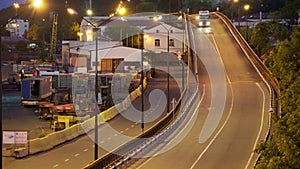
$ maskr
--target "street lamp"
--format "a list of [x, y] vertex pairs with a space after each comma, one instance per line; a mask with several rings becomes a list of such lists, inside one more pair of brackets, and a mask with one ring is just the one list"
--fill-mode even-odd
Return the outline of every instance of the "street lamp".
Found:
[[[3, 94], [2, 87], [2, 34], [4, 30], [5, 26], [17, 18], [17, 17], [21, 14], [17, 12], [18, 8], [20, 8], [20, 5], [18, 4], [14, 4], [14, 6], [16, 9], [16, 15], [12, 18], [4, 22], [5, 23], [0, 25], [0, 95], [1, 93], [0, 100], [0, 117], [1, 123], [0, 127], [1, 131], [2, 132], [2, 101], [2, 92]], [[32, 3], [36, 5], [32, 5], [36, 8], [40, 7], [42, 4], [42, 0], [36, 0]], [[3, 137], [2, 133], [1, 132], [0, 136], [1, 144], [1, 148], [2, 150]], [[27, 6], [31, 5], [31, 3], [28, 3], [24, 5]], [[1, 165], [2, 163], [2, 157], [1, 159]], [[36, 2], [39, 1], [39, 3]], [[0, 22], [2, 23], [2, 21]]]
[[142, 40], [139, 41], [142, 42], [140, 46], [141, 46], [141, 93], [142, 91], [141, 96], [141, 129], [143, 133], [144, 131], [144, 73], [143, 68], [144, 70], [143, 65], [143, 57], [144, 41], [144, 33], [142, 28]]
[[20, 8], [20, 4], [16, 3], [13, 4], [15, 9], [16, 9], [16, 15], [18, 15], [18, 9]]
[[249, 30], [248, 26], [249, 28], [248, 23], [248, 12], [250, 8], [250, 5], [249, 4], [245, 4], [244, 7], [245, 12], [246, 10], [246, 41], [248, 41], [248, 28]]
[[[162, 27], [167, 31], [167, 53], [168, 51], [167, 58], [167, 113], [169, 113], [170, 109], [170, 104], [169, 106], [170, 102], [169, 93], [169, 87], [170, 89], [169, 85], [170, 81], [169, 83], [169, 45], [170, 45], [169, 43], [170, 39], [169, 35], [170, 31], [172, 28], [172, 26], [171, 26], [168, 28], [163, 24], [160, 22], [159, 22]], [[158, 21], [159, 20], [158, 17], [154, 17], [154, 21]]]
[[[234, 14], [233, 16], [234, 10], [234, 6], [237, 2], [238, 3], [239, 0], [233, 0], [233, 2], [231, 4], [231, 19], [233, 22]], [[237, 13], [237, 15], [238, 15], [238, 14]]]
[[[115, 13], [108, 18], [103, 22], [98, 25], [96, 25], [83, 17], [83, 19], [93, 27], [93, 31], [95, 36], [95, 46], [96, 44], [95, 51], [95, 96], [97, 104], [98, 107], [99, 99], [98, 78], [98, 31], [100, 30], [100, 26], [104, 25], [110, 22], [112, 18], [115, 14], [124, 14], [126, 11], [126, 9], [120, 5], [122, 4], [120, 3]], [[95, 122], [94, 120], [95, 125], [94, 130], [95, 130], [94, 139], [95, 144], [94, 145], [94, 160], [97, 160], [98, 158], [98, 114], [100, 113], [100, 109], [98, 109], [97, 113], [95, 115]], [[68, 13], [72, 15], [76, 15], [78, 14], [75, 10], [71, 8], [67, 8]], [[92, 14], [92, 11], [89, 12]], [[100, 96], [101, 98], [101, 95]]]

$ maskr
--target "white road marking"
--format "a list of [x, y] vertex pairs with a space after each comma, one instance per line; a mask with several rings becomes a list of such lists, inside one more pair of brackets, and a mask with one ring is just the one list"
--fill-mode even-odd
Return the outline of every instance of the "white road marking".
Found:
[[[203, 89], [204, 89], [201, 97], [199, 102], [198, 103], [198, 104], [194, 110], [192, 117], [195, 115], [196, 111], [198, 111], [199, 107], [201, 104], [204, 98], [205, 92], [205, 85], [202, 86], [204, 86]], [[150, 158], [149, 158], [136, 168], [139, 169], [145, 165], [147, 164], [145, 163], [147, 163], [155, 157], [156, 157], [157, 153], [156, 153]], [[190, 119], [192, 119], [191, 117]]]
[[73, 156], [75, 157], [79, 156], [79, 153], [77, 153]]
[[86, 152], [89, 150], [87, 149], [82, 150], [85, 152]]
[[[229, 87], [230, 85], [231, 94], [232, 98], [231, 96], [231, 103], [229, 112], [225, 120], [225, 121], [221, 127], [216, 134], [209, 143], [204, 150], [198, 157], [191, 167], [189, 168], [191, 169], [195, 167], [198, 162], [199, 162], [202, 157], [206, 152], [215, 140], [221, 132], [227, 123], [232, 113], [234, 100], [233, 94], [233, 90], [231, 82], [226, 71], [227, 70], [224, 70], [225, 72], [226, 77], [228, 81]], [[224, 63], [221, 57], [221, 55], [218, 48], [214, 38], [214, 36], [212, 36], [216, 47], [216, 49], [221, 59], [221, 61], [225, 69]]]
[[262, 109], [261, 114], [261, 119], [259, 132], [256, 138], [255, 143], [253, 146], [253, 150], [251, 154], [245, 167], [245, 169], [247, 169], [249, 167], [251, 160], [252, 159], [254, 155], [254, 151], [259, 140], [259, 138], [261, 134], [263, 127], [264, 118], [265, 106], [265, 94], [262, 88], [259, 84], [260, 83], [256, 83], [256, 84], [262, 93], [263, 97]]
[[55, 168], [59, 166], [60, 165], [56, 164], [52, 167]]
[[132, 128], [136, 126], [135, 125], [131, 125]]
[[64, 161], [66, 162], [70, 160], [71, 159], [65, 159]]
[[128, 128], [125, 129], [126, 131], [130, 129]]

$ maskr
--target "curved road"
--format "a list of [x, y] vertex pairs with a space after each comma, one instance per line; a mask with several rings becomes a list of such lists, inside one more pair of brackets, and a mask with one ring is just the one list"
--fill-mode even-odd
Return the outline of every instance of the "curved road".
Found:
[[[133, 163], [130, 168], [141, 168], [146, 169], [159, 168], [170, 169], [174, 168], [179, 169], [214, 169], [218, 168], [227, 169], [241, 169], [252, 168], [255, 162], [256, 156], [253, 152], [255, 145], [265, 137], [268, 127], [268, 123], [269, 93], [263, 82], [259, 76], [228, 31], [219, 19], [211, 19], [211, 28], [194, 28], [194, 34], [196, 50], [197, 54], [201, 61], [199, 68], [199, 86], [204, 86], [203, 97], [198, 103], [199, 109], [195, 110], [198, 114], [195, 124], [184, 139], [176, 146], [167, 152], [148, 158], [140, 159]], [[162, 145], [148, 153], [154, 154], [163, 147]], [[166, 140], [176, 140], [176, 136], [172, 135]]]

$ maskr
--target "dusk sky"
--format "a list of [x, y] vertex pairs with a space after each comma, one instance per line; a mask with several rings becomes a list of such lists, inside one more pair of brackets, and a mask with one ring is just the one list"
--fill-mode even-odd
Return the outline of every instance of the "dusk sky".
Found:
[[0, 0], [0, 10], [1, 10], [8, 7], [13, 5], [13, 3], [20, 3], [21, 4], [25, 3], [26, 0]]

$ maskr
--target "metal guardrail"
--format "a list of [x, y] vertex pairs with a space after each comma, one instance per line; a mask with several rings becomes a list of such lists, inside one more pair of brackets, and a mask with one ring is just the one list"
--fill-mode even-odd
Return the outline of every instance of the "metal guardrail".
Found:
[[[247, 57], [262, 79], [267, 86], [268, 87], [271, 98], [270, 99], [270, 108], [273, 108], [272, 109], [268, 111], [272, 111], [275, 113], [280, 113], [280, 105], [278, 99], [280, 95], [279, 85], [277, 79], [275, 79], [270, 71], [264, 64], [252, 49], [237, 29], [227, 17], [222, 13], [218, 12], [214, 12], [213, 14], [217, 15], [225, 24], [240, 46], [240, 47], [247, 56]], [[272, 128], [272, 121], [270, 117], [269, 115], [269, 122], [268, 120], [269, 125], [268, 132], [265, 138], [265, 142], [266, 141], [271, 138], [270, 137]], [[259, 155], [256, 160], [256, 164], [259, 161], [260, 157]]]

